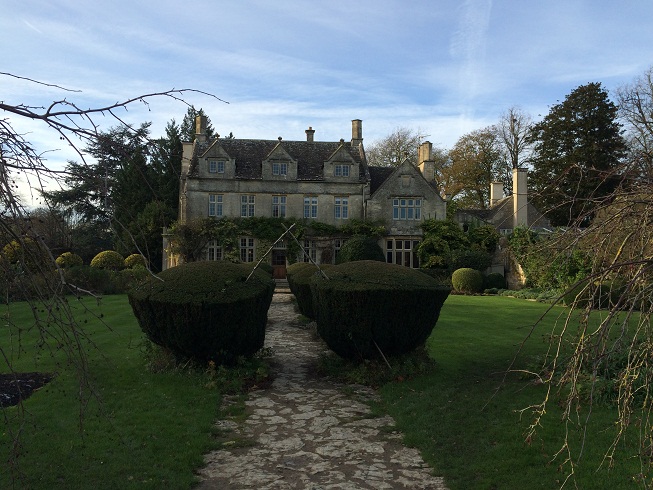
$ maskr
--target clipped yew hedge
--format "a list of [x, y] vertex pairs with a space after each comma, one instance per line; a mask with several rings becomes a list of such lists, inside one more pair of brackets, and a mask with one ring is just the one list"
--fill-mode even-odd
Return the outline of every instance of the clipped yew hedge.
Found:
[[401, 355], [411, 351], [424, 344], [436, 324], [441, 308], [449, 294], [450, 288], [442, 285], [435, 279], [414, 269], [376, 261], [355, 261], [331, 267], [328, 272], [329, 280], [315, 274], [310, 278], [318, 333], [336, 354], [349, 359], [371, 359], [380, 357], [379, 349], [387, 356]]
[[[315, 319], [310, 281], [312, 276], [318, 272], [318, 267], [311, 263], [306, 263], [302, 262], [293, 264], [287, 267], [286, 276], [291, 291], [295, 296], [299, 310], [301, 314], [311, 319]], [[328, 269], [333, 266], [328, 264], [321, 264], [320, 268], [328, 274]]]
[[231, 364], [242, 356], [251, 356], [263, 347], [268, 310], [271, 302], [275, 284], [270, 275], [257, 269], [247, 282], [252, 266], [224, 261], [207, 261], [183, 264], [159, 273], [158, 278], [152, 278], [129, 292], [129, 301], [141, 328], [151, 341], [168, 349], [180, 360], [214, 361], [218, 364]]

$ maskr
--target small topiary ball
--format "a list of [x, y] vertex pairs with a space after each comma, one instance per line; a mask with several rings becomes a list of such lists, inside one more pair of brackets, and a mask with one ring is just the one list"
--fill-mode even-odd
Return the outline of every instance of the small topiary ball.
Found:
[[107, 250], [99, 253], [93, 258], [90, 264], [91, 267], [103, 269], [116, 271], [124, 269], [124, 258], [119, 253], [115, 251]]
[[455, 291], [470, 294], [480, 293], [483, 289], [483, 277], [481, 272], [477, 270], [469, 268], [460, 268], [453, 272], [452, 279], [452, 285]]
[[140, 254], [132, 254], [124, 259], [124, 267], [127, 269], [131, 269], [137, 266], [147, 267], [147, 262], [144, 256]]
[[58, 266], [62, 268], [67, 268], [79, 266], [83, 266], [83, 259], [78, 255], [74, 253], [70, 252], [65, 252], [59, 256], [55, 261]]

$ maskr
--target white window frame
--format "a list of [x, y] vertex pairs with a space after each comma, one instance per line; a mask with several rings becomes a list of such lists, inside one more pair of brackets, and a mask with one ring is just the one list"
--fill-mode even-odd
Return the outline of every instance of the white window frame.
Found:
[[393, 199], [393, 220], [413, 220], [417, 221], [421, 220], [422, 212], [421, 213], [423, 199], [412, 197], [398, 197]]
[[388, 238], [385, 240], [386, 262], [413, 268], [419, 268], [419, 259], [417, 255], [417, 251], [420, 241], [412, 238]]
[[241, 210], [240, 217], [255, 217], [255, 195], [241, 195]]
[[282, 176], [286, 176], [288, 172], [288, 163], [284, 162], [273, 162], [272, 165], [272, 173], [273, 175]]
[[335, 196], [334, 201], [334, 215], [335, 219], [348, 219], [348, 196]]
[[304, 218], [311, 219], [316, 219], [318, 215], [318, 196], [308, 195], [304, 197]]
[[272, 195], [272, 217], [282, 218], [286, 218], [286, 213], [287, 195]]
[[223, 260], [223, 251], [222, 246], [218, 244], [217, 240], [213, 240], [208, 243], [207, 248], [206, 260], [211, 261]]
[[225, 162], [221, 160], [209, 160], [208, 165], [208, 169], [209, 173], [222, 173], [222, 175], [225, 171]]
[[209, 194], [208, 205], [208, 216], [220, 217], [223, 216], [223, 194]]
[[[311, 260], [316, 263], [317, 261], [317, 244], [316, 240], [304, 239], [304, 251], [302, 254], [302, 262], [311, 262]], [[306, 256], [307, 252], [310, 259]]]
[[245, 262], [249, 263], [254, 262], [255, 258], [255, 239], [251, 237], [240, 237], [240, 254], [241, 262]]
[[346, 165], [338, 164], [339, 165], [335, 165], [334, 174], [334, 176], [339, 177], [349, 177], [350, 175], [350, 165]]

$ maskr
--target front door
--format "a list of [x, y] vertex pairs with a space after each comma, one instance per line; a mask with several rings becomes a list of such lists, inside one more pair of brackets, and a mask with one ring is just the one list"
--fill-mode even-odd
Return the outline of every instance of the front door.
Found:
[[272, 252], [272, 256], [273, 278], [276, 279], [286, 279], [286, 253], [285, 249], [274, 249]]

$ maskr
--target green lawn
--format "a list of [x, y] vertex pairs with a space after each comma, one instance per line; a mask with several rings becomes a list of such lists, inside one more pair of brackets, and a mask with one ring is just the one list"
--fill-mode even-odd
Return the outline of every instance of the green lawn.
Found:
[[[155, 374], [145, 368], [142, 337], [125, 295], [104, 297], [98, 307], [93, 300], [71, 300], [76, 316], [86, 335], [81, 345], [88, 351], [88, 368], [94, 393], [86, 404], [79, 403], [79, 384], [75, 374], [76, 367], [69, 364], [56, 341], [49, 342], [47, 348], [38, 348], [38, 337], [34, 330], [22, 332], [20, 357], [14, 355], [13, 366], [16, 371], [39, 371], [58, 372], [58, 377], [23, 403], [25, 411], [18, 407], [3, 410], [3, 428], [0, 443], [0, 488], [68, 489], [85, 488], [101, 489], [132, 488], [190, 488], [194, 479], [192, 470], [202, 465], [202, 455], [212, 447], [211, 427], [217, 415], [220, 396], [217, 390], [205, 388], [206, 380], [201, 373], [178, 372]], [[31, 314], [23, 302], [3, 308], [0, 335], [3, 351], [10, 352], [10, 345], [17, 346], [18, 331], [7, 323], [26, 327], [32, 324]], [[13, 436], [21, 428], [18, 474], [11, 472], [10, 448]], [[5, 359], [0, 362], [0, 372], [7, 372]]]
[[[388, 384], [381, 389], [382, 402], [379, 408], [392, 414], [405, 434], [405, 442], [420, 449], [427, 461], [452, 489], [556, 489], [564, 482], [570, 467], [564, 464], [566, 452], [553, 459], [564, 439], [564, 427], [555, 397], [550, 402], [541, 428], [529, 445], [524, 442], [524, 433], [532, 419], [527, 412], [521, 420], [518, 410], [541, 401], [544, 394], [543, 386], [534, 384], [531, 377], [513, 374], [503, 383], [505, 372], [531, 327], [546, 309], [547, 305], [504, 297], [480, 297], [450, 296], [444, 306], [439, 320], [428, 342], [428, 350], [438, 364], [433, 373], [405, 382]], [[637, 488], [635, 481], [640, 471], [637, 434], [629, 434], [628, 446], [619, 446], [620, 458], [610, 470], [597, 470], [614, 436], [615, 407], [593, 406], [581, 460], [576, 460], [582, 443], [583, 429], [581, 424], [569, 424], [569, 445], [572, 451], [576, 483], [580, 489], [602, 489]], [[517, 358], [515, 369], [533, 368], [537, 355], [542, 355], [547, 347], [545, 339], [551, 332], [557, 316], [566, 311], [556, 306], [536, 330]], [[579, 418], [584, 421], [587, 411], [582, 409]], [[564, 488], [574, 488], [571, 479]]]
[[[202, 455], [218, 443], [210, 427], [218, 414], [220, 394], [210, 377], [190, 371], [154, 374], [145, 368], [142, 337], [125, 296], [108, 296], [97, 307], [92, 299], [71, 303], [88, 338], [82, 343], [89, 351], [88, 364], [96, 394], [85, 406], [79, 403], [75, 366], [69, 365], [63, 352], [51, 341], [52, 350], [38, 349], [38, 338], [33, 331], [21, 331], [22, 352], [12, 360], [15, 369], [25, 371], [58, 371], [58, 378], [24, 402], [25, 411], [17, 407], [3, 410], [3, 428], [0, 444], [0, 488], [68, 489], [83, 488], [191, 488], [194, 469], [202, 465]], [[566, 455], [553, 459], [564, 434], [555, 400], [551, 401], [543, 426], [530, 444], [525, 444], [523, 434], [531, 419], [526, 415], [521, 421], [517, 410], [540, 400], [544, 391], [527, 377], [511, 374], [503, 384], [503, 374], [530, 328], [547, 307], [542, 304], [503, 297], [476, 297], [450, 296], [443, 308], [441, 317], [429, 341], [429, 349], [438, 367], [430, 374], [399, 383], [391, 383], [381, 388], [382, 400], [378, 408], [393, 415], [406, 436], [406, 442], [420, 449], [437, 474], [443, 475], [451, 489], [557, 489], [565, 479], [570, 466], [562, 466]], [[575, 466], [578, 488], [605, 489], [636, 488], [633, 477], [640, 472], [636, 433], [620, 448], [622, 457], [610, 471], [596, 471], [614, 435], [615, 408], [594, 406], [582, 458]], [[17, 330], [8, 323], [25, 327], [32, 323], [26, 304], [17, 304], [1, 311], [0, 341], [5, 352], [16, 346]], [[550, 333], [556, 312], [537, 329], [517, 360], [516, 368], [533, 367], [533, 359], [546, 349], [545, 337]], [[12, 481], [9, 461], [12, 435], [22, 427], [19, 467], [23, 478]], [[569, 444], [577, 456], [582, 434], [581, 426], [569, 425]], [[6, 361], [1, 360], [0, 369], [6, 371]]]

